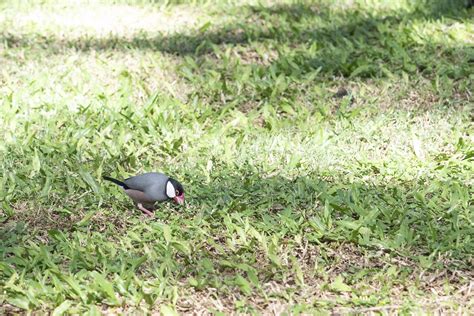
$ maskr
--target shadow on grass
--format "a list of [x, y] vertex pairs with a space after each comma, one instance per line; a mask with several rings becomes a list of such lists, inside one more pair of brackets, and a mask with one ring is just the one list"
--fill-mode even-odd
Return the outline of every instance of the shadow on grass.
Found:
[[[403, 284], [421, 273], [417, 256], [423, 256], [443, 277], [434, 282], [431, 274], [417, 281], [417, 289], [441, 288], [451, 281], [454, 290], [462, 291], [466, 279], [473, 276], [468, 262], [472, 252], [469, 237], [473, 228], [463, 225], [453, 228], [454, 217], [437, 204], [438, 214], [415, 197], [419, 185], [376, 187], [308, 176], [290, 180], [280, 177], [260, 178], [252, 173], [213, 179], [212, 184], [194, 190], [187, 209], [165, 207], [154, 221], [136, 219], [119, 229], [104, 223], [104, 218], [92, 219], [89, 224], [64, 230], [59, 221], [56, 228], [41, 232], [41, 227], [32, 227], [19, 223], [0, 233], [0, 283], [8, 302], [21, 302], [31, 310], [57, 305], [56, 297], [89, 304], [106, 304], [114, 306], [117, 295], [136, 304], [143, 301], [153, 306], [156, 301], [176, 301], [178, 288], [182, 300], [190, 294], [213, 288], [218, 299], [226, 298], [232, 306], [237, 298], [257, 301], [264, 296], [259, 289], [273, 284], [266, 292], [272, 296], [295, 291], [292, 301], [305, 301], [305, 296], [299, 294], [297, 280], [305, 280], [306, 285], [322, 288], [309, 299], [326, 298], [331, 291], [323, 286], [343, 273], [347, 282], [378, 285], [380, 281], [380, 273], [393, 265], [398, 269], [397, 284]], [[372, 305], [394, 298], [391, 291], [370, 292]], [[410, 296], [409, 292], [397, 290], [397, 295]], [[256, 289], [250, 296], [247, 287]], [[205, 180], [195, 178], [195, 184]], [[434, 252], [438, 259], [429, 258]], [[17, 310], [5, 304], [6, 309]]]
[[[345, 181], [343, 176], [338, 178], [309, 175], [290, 180], [280, 176], [262, 177], [255, 171], [245, 170], [234, 172], [221, 170], [207, 185], [205, 178], [195, 174], [187, 185], [190, 189], [187, 208], [162, 207], [154, 220], [139, 218], [139, 210], [129, 214], [112, 202], [113, 209], [80, 225], [71, 225], [68, 230], [60, 220], [45, 230], [20, 223], [0, 228], [0, 286], [10, 280], [3, 294], [27, 301], [29, 308], [40, 309], [42, 300], [54, 305], [54, 296], [95, 304], [114, 301], [109, 291], [117, 291], [123, 298], [137, 302], [144, 301], [151, 305], [158, 299], [171, 300], [176, 297], [173, 288], [203, 290], [213, 288], [220, 297], [234, 297], [236, 289], [246, 298], [245, 281], [236, 281], [242, 275], [263, 284], [278, 284], [280, 289], [292, 291], [300, 286], [293, 281], [301, 278], [322, 285], [343, 273], [349, 279], [362, 272], [364, 284], [377, 283], [380, 272], [394, 265], [407, 277], [419, 270], [418, 255], [444, 273], [453, 283], [462, 286], [465, 278], [472, 274], [469, 261], [472, 256], [472, 227], [467, 223], [456, 222], [461, 210], [447, 212], [452, 197], [470, 191], [465, 185], [440, 188], [440, 192], [421, 193], [425, 185], [417, 182], [378, 186]], [[42, 284], [27, 297], [17, 290], [29, 287]], [[424, 280], [416, 286], [433, 288], [433, 282]], [[109, 280], [111, 290], [105, 292], [102, 278]], [[384, 291], [373, 304], [383, 301], [389, 293]], [[115, 224], [116, 220], [123, 223], [119, 229]], [[298, 261], [297, 271], [291, 258]], [[443, 279], [436, 286], [445, 286]]]
[[[195, 222], [197, 217], [209, 225], [208, 230], [218, 234], [226, 230], [226, 219], [241, 219], [240, 225], [247, 221], [259, 232], [266, 235], [291, 240], [297, 235], [310, 242], [317, 244], [324, 242], [347, 242], [371, 249], [389, 251], [411, 257], [420, 255], [427, 256], [433, 253], [449, 253], [453, 258], [462, 259], [472, 255], [472, 242], [468, 239], [474, 232], [468, 223], [456, 223], [459, 216], [466, 211], [461, 204], [456, 212], [452, 211], [451, 201], [459, 196], [469, 196], [469, 186], [460, 182], [445, 188], [440, 184], [438, 189], [429, 191], [421, 180], [382, 186], [343, 180], [344, 176], [330, 176], [310, 175], [293, 179], [276, 176], [263, 178], [253, 171], [245, 171], [233, 174], [223, 170], [220, 175], [212, 179], [210, 184], [205, 184], [205, 179], [189, 175], [187, 207], [183, 208], [170, 203], [160, 204], [156, 211], [156, 220], [168, 223], [171, 227], [190, 226], [189, 235], [183, 230], [183, 239], [195, 242], [193, 234], [201, 228]], [[29, 233], [30, 228], [35, 233], [44, 236], [48, 230], [83, 231], [95, 231], [106, 222], [126, 234], [131, 225], [143, 224], [143, 222], [132, 224], [127, 220], [143, 216], [128, 200], [126, 204], [112, 202], [111, 206], [118, 211], [111, 210], [78, 226], [67, 216], [52, 216], [50, 221], [32, 222], [33, 226], [22, 228], [23, 233]], [[8, 247], [18, 244], [15, 229], [2, 228], [1, 240], [4, 257], [8, 252]], [[17, 220], [13, 218], [7, 223], [12, 224]], [[143, 217], [146, 222], [156, 222]], [[89, 207], [97, 206], [93, 201]], [[84, 220], [75, 216], [76, 221]], [[67, 206], [72, 209], [77, 205]], [[120, 241], [120, 234], [115, 236]], [[128, 209], [130, 213], [123, 213]]]
[[[221, 26], [211, 27], [210, 31], [196, 31], [189, 34], [180, 33], [150, 37], [146, 35], [137, 35], [131, 39], [119, 37], [96, 38], [92, 37], [73, 39], [38, 36], [34, 37], [21, 37], [4, 32], [0, 37], [7, 47], [39, 48], [59, 53], [68, 48], [85, 51], [126, 50], [132, 49], [147, 50], [154, 50], [177, 55], [186, 55], [196, 58], [212, 53], [215, 46], [226, 45], [247, 47], [253, 43], [273, 42], [277, 46], [284, 45], [288, 50], [279, 52], [279, 58], [272, 63], [276, 65], [290, 61], [298, 69], [289, 69], [293, 73], [305, 73], [317, 70], [322, 74], [358, 77], [364, 78], [382, 76], [402, 70], [408, 72], [425, 71], [430, 74], [433, 70], [433, 56], [437, 54], [437, 61], [447, 68], [443, 70], [448, 76], [458, 78], [466, 75], [467, 48], [444, 48], [439, 54], [441, 43], [423, 45], [415, 43], [404, 25], [407, 21], [428, 21], [444, 17], [470, 17], [463, 5], [463, 1], [441, 1], [420, 2], [412, 12], [403, 12], [386, 16], [372, 16], [350, 9], [343, 11], [334, 11], [330, 6], [301, 4], [264, 6], [245, 6], [238, 22]], [[464, 55], [465, 58], [452, 58], [456, 54]], [[314, 49], [308, 49], [312, 44]], [[299, 50], [303, 45], [305, 49]]]

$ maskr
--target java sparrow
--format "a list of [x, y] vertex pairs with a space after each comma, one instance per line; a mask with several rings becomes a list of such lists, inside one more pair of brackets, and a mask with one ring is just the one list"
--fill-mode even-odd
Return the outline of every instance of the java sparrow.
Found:
[[154, 202], [161, 202], [173, 199], [177, 204], [184, 204], [184, 190], [182, 185], [174, 179], [164, 174], [155, 172], [151, 172], [127, 178], [123, 181], [104, 176], [104, 179], [112, 182], [122, 187], [127, 195], [135, 202], [140, 210], [149, 216], [153, 216], [153, 213], [147, 208], [153, 208]]

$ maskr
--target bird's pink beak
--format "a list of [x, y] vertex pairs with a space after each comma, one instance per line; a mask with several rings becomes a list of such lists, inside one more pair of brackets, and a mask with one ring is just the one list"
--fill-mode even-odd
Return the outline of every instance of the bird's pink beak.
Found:
[[180, 194], [182, 195], [176, 196], [172, 199], [176, 202], [176, 203], [181, 205], [184, 204], [185, 200], [184, 193]]

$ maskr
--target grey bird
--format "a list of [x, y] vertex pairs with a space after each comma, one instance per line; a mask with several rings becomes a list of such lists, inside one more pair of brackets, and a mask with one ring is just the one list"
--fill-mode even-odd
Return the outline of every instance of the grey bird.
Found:
[[122, 181], [110, 177], [104, 176], [105, 180], [110, 181], [122, 187], [127, 195], [133, 200], [141, 211], [150, 216], [154, 214], [148, 209], [153, 207], [156, 202], [163, 202], [169, 200], [173, 200], [179, 204], [184, 204], [184, 188], [178, 181], [164, 174], [155, 172], [150, 172], [128, 178]]

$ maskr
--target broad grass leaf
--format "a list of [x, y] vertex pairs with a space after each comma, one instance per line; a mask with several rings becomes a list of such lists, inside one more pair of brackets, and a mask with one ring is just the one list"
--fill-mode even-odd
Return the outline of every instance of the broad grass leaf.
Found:
[[250, 284], [245, 278], [240, 275], [239, 275], [235, 278], [234, 282], [240, 289], [244, 294], [248, 295], [252, 293], [251, 285]]
[[73, 291], [74, 292], [80, 297], [83, 302], [87, 301], [86, 300], [86, 296], [85, 294], [81, 289], [81, 288], [79, 284], [73, 277], [59, 274], [57, 275], [70, 286]]
[[186, 255], [189, 256], [191, 253], [190, 247], [184, 242], [182, 241], [172, 241], [171, 244], [172, 247]]
[[169, 226], [165, 224], [163, 226], [163, 235], [167, 244], [171, 242], [172, 238], [171, 230]]
[[333, 291], [340, 292], [348, 292], [352, 291], [352, 288], [348, 285], [344, 283], [344, 281], [343, 277], [339, 275], [335, 279], [329, 286]]
[[37, 149], [35, 149], [34, 154], [32, 160], [32, 169], [30, 175], [31, 179], [33, 177], [40, 171], [41, 167], [41, 161]]
[[98, 273], [94, 273], [94, 275], [96, 283], [102, 291], [107, 296], [110, 301], [108, 302], [114, 305], [119, 305], [119, 302], [115, 294], [114, 287], [113, 289], [113, 284], [109, 281], [102, 275]]
[[89, 223], [89, 221], [96, 212], [94, 209], [93, 211], [89, 211], [77, 224], [76, 222], [76, 226], [83, 226]]
[[166, 316], [179, 316], [179, 315], [176, 310], [172, 307], [164, 304], [160, 306], [160, 311], [161, 315]]
[[74, 304], [70, 301], [68, 300], [64, 300], [60, 305], [55, 308], [52, 314], [52, 316], [58, 316], [62, 315], [67, 311], [68, 311], [72, 304]]
[[84, 170], [80, 170], [79, 173], [84, 181], [84, 183], [85, 181], [88, 185], [96, 194], [99, 193], [99, 189], [98, 185], [90, 173]]
[[7, 298], [7, 302], [8, 302], [13, 305], [23, 309], [28, 310], [30, 309], [30, 302], [26, 296], [22, 295], [16, 295], [16, 296], [9, 298]]

